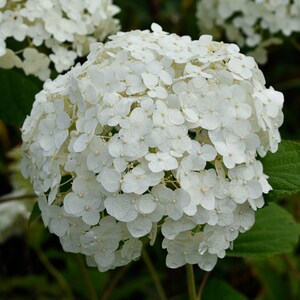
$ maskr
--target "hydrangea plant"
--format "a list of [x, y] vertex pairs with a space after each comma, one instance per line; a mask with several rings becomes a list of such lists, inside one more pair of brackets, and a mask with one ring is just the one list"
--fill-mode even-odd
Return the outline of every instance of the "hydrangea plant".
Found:
[[[49, 66], [52, 61], [57, 72], [60, 73], [69, 69], [73, 66], [76, 58], [84, 56], [88, 53], [90, 43], [103, 40], [110, 34], [115, 33], [118, 29], [118, 20], [113, 18], [115, 14], [119, 12], [119, 8], [112, 4], [111, 0], [84, 1], [42, 0], [29, 0], [25, 1], [17, 0], [0, 0], [0, 67], [9, 69], [13, 67], [17, 67], [22, 68], [27, 75], [33, 74], [43, 81], [50, 77], [50, 70]], [[11, 48], [11, 40], [14, 40], [15, 45]]]
[[94, 43], [84, 65], [78, 64], [66, 74], [44, 84], [44, 88], [36, 97], [31, 114], [26, 119], [22, 128], [23, 174], [31, 178], [45, 225], [50, 231], [58, 236], [65, 251], [85, 254], [89, 265], [103, 271], [127, 264], [140, 257], [143, 243], [154, 244], [159, 231], [163, 236], [162, 248], [167, 250], [166, 265], [175, 268], [188, 264], [197, 264], [202, 270], [211, 271], [219, 258], [223, 258], [239, 234], [249, 230], [255, 221], [255, 211], [264, 205], [264, 196], [271, 188], [257, 155], [264, 156], [269, 151], [275, 152], [281, 139], [278, 130], [283, 120], [282, 108], [283, 95], [272, 88], [266, 88], [264, 76], [253, 59], [240, 53], [238, 46], [213, 41], [211, 36], [203, 35], [197, 40], [164, 32], [158, 24], [152, 24], [152, 30], [120, 32], [110, 38], [106, 44]]
[[289, 37], [293, 33], [300, 33], [300, 0], [233, 0], [199, 0], [197, 7], [197, 16], [199, 26], [202, 32], [210, 33], [220, 37], [220, 32], [225, 32], [226, 37], [231, 41], [235, 42], [241, 47], [245, 46], [252, 49], [249, 53], [255, 57], [259, 63], [265, 63], [267, 60], [267, 53], [266, 48], [271, 45], [277, 44], [281, 42], [281, 38], [275, 35], [279, 33]]

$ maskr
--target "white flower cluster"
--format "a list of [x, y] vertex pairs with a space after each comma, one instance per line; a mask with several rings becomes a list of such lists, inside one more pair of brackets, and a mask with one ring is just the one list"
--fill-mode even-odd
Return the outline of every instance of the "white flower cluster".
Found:
[[[112, 0], [99, 0], [95, 1], [91, 0], [84, 1], [74, 0], [70, 1], [58, 0], [0, 0], [0, 67], [3, 68], [21, 67], [27, 75], [32, 74], [44, 81], [50, 77], [50, 62], [54, 63], [55, 69], [59, 73], [69, 69], [73, 66], [76, 58], [86, 55], [88, 52], [90, 43], [103, 40], [110, 34], [115, 33], [118, 29], [118, 21], [112, 17], [119, 12], [119, 8], [112, 4]], [[9, 48], [11, 44], [10, 40], [14, 41], [13, 49]]]
[[235, 42], [241, 47], [246, 46], [252, 48], [251, 52], [247, 53], [255, 57], [259, 63], [265, 63], [267, 60], [267, 53], [266, 48], [271, 45], [280, 43], [282, 40], [274, 35], [280, 33], [286, 36], [290, 36], [294, 32], [300, 33], [300, 0], [209, 0], [199, 0], [197, 7], [197, 13], [198, 23], [201, 31], [218, 37], [222, 31], [225, 31], [226, 37], [231, 41]]
[[30, 176], [39, 199], [39, 204], [45, 225], [59, 237], [65, 251], [80, 252], [86, 255], [89, 264], [96, 266], [102, 271], [126, 264], [140, 256], [143, 243], [147, 237], [153, 245], [158, 229], [164, 236], [162, 247], [168, 251], [166, 263], [168, 267], [174, 268], [187, 264], [198, 264], [203, 270], [211, 270], [241, 232], [247, 231], [254, 224], [255, 210], [264, 205], [263, 194], [271, 189], [261, 163], [256, 158], [258, 152], [262, 157], [268, 150], [276, 151], [280, 137], [278, 129], [283, 120], [282, 108], [284, 96], [272, 88], [266, 89], [263, 75], [252, 58], [240, 54], [237, 45], [213, 42], [211, 36], [203, 36], [194, 41], [189, 37], [165, 33], [158, 24], [152, 24], [153, 32], [145, 31], [120, 32], [105, 44], [93, 44], [87, 62], [53, 81], [46, 82], [43, 90], [36, 97], [31, 116], [27, 117], [22, 129], [24, 176]]
[[[28, 222], [30, 215], [30, 211], [32, 210], [35, 200], [35, 199], [23, 197], [33, 193], [32, 187], [29, 181], [24, 179], [21, 172], [21, 147], [17, 146], [11, 150], [6, 154], [10, 161], [8, 168], [10, 176], [10, 183], [12, 186], [12, 191], [8, 194], [0, 196], [0, 244], [3, 243], [10, 238], [15, 235], [22, 235], [27, 231], [28, 227]], [[7, 197], [11, 199], [16, 198], [16, 199], [20, 196], [22, 196], [22, 200], [4, 201]]]
[[15, 235], [19, 235], [25, 232], [27, 228], [28, 224], [28, 220], [30, 215], [30, 211], [24, 202], [16, 200], [15, 201], [11, 201], [3, 203], [0, 203], [0, 244], [3, 243], [10, 238]]

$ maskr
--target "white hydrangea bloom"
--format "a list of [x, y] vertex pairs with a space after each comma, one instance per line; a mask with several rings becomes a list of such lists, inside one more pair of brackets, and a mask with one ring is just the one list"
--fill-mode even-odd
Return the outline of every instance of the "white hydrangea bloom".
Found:
[[94, 44], [86, 62], [53, 81], [47, 81], [43, 90], [36, 96], [31, 115], [27, 117], [22, 128], [23, 146], [23, 174], [31, 178], [35, 191], [39, 196], [39, 203], [45, 225], [60, 238], [63, 248], [67, 251], [85, 253], [89, 265], [98, 267], [100, 271], [105, 271], [128, 263], [139, 258], [143, 240], [147, 237], [152, 245], [155, 241], [156, 232], [160, 227], [164, 238], [162, 247], [167, 249], [167, 265], [173, 269], [188, 263], [197, 264], [204, 270], [210, 271], [240, 233], [249, 230], [254, 223], [255, 210], [263, 206], [263, 195], [271, 189], [257, 156], [277, 149], [280, 138], [278, 128], [283, 120], [283, 95], [272, 88], [266, 89], [264, 78], [253, 59], [240, 54], [237, 45], [214, 42], [211, 36], [202, 36], [197, 41], [164, 32], [159, 25], [153, 24], [152, 30], [121, 32], [114, 36], [105, 44]]
[[[218, 38], [224, 32], [229, 41], [235, 42], [241, 47], [245, 46], [251, 49], [247, 54], [253, 56], [261, 64], [266, 63], [267, 59], [267, 47], [281, 43], [282, 39], [278, 37], [278, 33], [285, 36], [290, 36], [291, 34], [300, 32], [300, 0], [294, 0], [221, 0], [199, 0], [197, 6], [197, 12], [196, 14], [201, 32], [211, 34]], [[235, 68], [240, 68], [237, 64]]]
[[[24, 1], [9, 0], [5, 1], [0, 1], [0, 68], [11, 68], [15, 66], [23, 69], [27, 75], [32, 74], [44, 81], [50, 77], [50, 63], [53, 63], [56, 71], [60, 73], [69, 69], [73, 66], [76, 58], [84, 56], [88, 53], [89, 45], [94, 42], [104, 40], [108, 35], [116, 32], [119, 28], [119, 21], [113, 17], [120, 11], [118, 7], [112, 4], [112, 0], [82, 1], [72, 1], [54, 0], [50, 1], [40, 0], [30, 0]], [[8, 48], [6, 44], [6, 40], [12, 38], [16, 41], [12, 49]]]

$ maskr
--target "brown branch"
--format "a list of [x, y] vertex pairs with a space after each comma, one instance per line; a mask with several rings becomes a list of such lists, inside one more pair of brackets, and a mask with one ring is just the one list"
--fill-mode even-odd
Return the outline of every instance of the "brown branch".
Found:
[[37, 197], [37, 195], [35, 194], [29, 194], [17, 195], [13, 195], [10, 194], [2, 196], [0, 198], [0, 203], [2, 203], [16, 200], [20, 200], [33, 199]]
[[159, 17], [160, 11], [160, 4], [158, 0], [148, 0], [148, 4], [153, 20], [153, 21], [157, 22]]
[[120, 269], [120, 270], [112, 280], [108, 286], [104, 291], [103, 296], [102, 294], [101, 300], [106, 300], [110, 299], [110, 297], [115, 288], [119, 282], [128, 270], [130, 266], [130, 264]]
[[295, 268], [294, 262], [293, 262], [288, 254], [284, 254], [283, 257], [283, 258], [287, 264], [290, 272], [292, 273], [294, 278], [296, 278], [297, 281], [300, 281], [300, 274], [296, 267]]
[[207, 282], [208, 278], [210, 274], [210, 272], [206, 272], [204, 276], [200, 286], [199, 289], [197, 296], [197, 300], [201, 300], [204, 288]]

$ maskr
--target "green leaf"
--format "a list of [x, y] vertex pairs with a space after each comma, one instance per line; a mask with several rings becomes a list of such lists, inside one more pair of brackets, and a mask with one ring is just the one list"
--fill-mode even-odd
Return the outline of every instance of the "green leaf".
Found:
[[230, 286], [229, 284], [222, 280], [212, 279], [211, 281], [210, 279], [204, 289], [202, 297], [203, 300], [229, 300], [227, 299], [234, 300], [247, 300], [247, 298], [243, 295]]
[[245, 233], [241, 234], [233, 244], [233, 251], [228, 251], [228, 255], [239, 257], [247, 257], [255, 259], [263, 259], [273, 255], [292, 251], [297, 244], [300, 232], [300, 224], [297, 224], [293, 218], [285, 209], [274, 203], [271, 203], [264, 208], [257, 211], [256, 216], [256, 221], [252, 229]]
[[268, 199], [291, 195], [300, 192], [300, 144], [292, 141], [283, 140], [279, 145], [279, 150], [275, 153], [269, 153], [261, 160], [263, 164], [264, 168], [264, 172], [269, 176], [269, 182], [273, 188], [268, 197]]
[[26, 76], [21, 70], [13, 69], [5, 70], [7, 69], [0, 69], [0, 88], [1, 92], [0, 111], [0, 119], [8, 123], [15, 125], [21, 125], [25, 118], [30, 112], [36, 93], [40, 91], [42, 87], [42, 82], [33, 76]]

